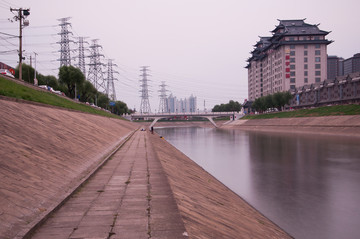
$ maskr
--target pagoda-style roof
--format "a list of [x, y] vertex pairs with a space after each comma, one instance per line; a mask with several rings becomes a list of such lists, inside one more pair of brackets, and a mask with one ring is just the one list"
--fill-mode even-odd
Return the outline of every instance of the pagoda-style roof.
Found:
[[313, 25], [305, 23], [305, 19], [296, 19], [294, 20], [279, 20], [279, 23], [272, 32], [273, 35], [271, 37], [267, 36], [265, 37], [263, 36], [259, 37], [260, 39], [254, 46], [254, 50], [249, 53], [253, 55], [247, 60], [249, 62], [254, 60], [256, 61], [265, 57], [269, 49], [275, 49], [283, 45], [316, 44], [325, 44], [327, 45], [333, 42], [326, 39], [314, 38], [316, 39], [300, 39], [288, 40], [284, 41], [285, 36], [320, 36], [325, 36], [330, 32], [324, 31], [319, 29], [318, 25]]
[[[305, 19], [301, 19], [299, 20], [279, 20], [279, 25], [271, 32], [274, 34], [283, 33], [286, 35], [327, 35], [329, 32], [321, 30], [318, 27], [319, 24], [313, 25], [304, 22]], [[282, 31], [279, 30], [284, 30]]]

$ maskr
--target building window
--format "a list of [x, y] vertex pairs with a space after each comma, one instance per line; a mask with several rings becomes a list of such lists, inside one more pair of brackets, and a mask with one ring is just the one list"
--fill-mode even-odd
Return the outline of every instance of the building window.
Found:
[[295, 76], [295, 72], [290, 72], [290, 76]]
[[290, 62], [293, 63], [295, 62], [295, 58], [290, 58]]
[[304, 59], [304, 62], [308, 62], [308, 58], [306, 56]]
[[320, 55], [320, 53], [321, 55], [320, 50], [315, 50], [315, 55]]
[[290, 78], [290, 83], [295, 83], [295, 78]]
[[295, 85], [290, 85], [290, 89], [295, 90], [296, 86], [295, 88]]
[[315, 62], [321, 62], [321, 58], [319, 57], [315, 57]]
[[[308, 45], [304, 45], [304, 49], [308, 49]], [[303, 40], [306, 40], [306, 37], [304, 37]]]
[[308, 71], [304, 71], [304, 76], [308, 76]]
[[308, 78], [304, 78], [304, 83], [308, 83]]
[[304, 69], [308, 69], [308, 65], [306, 64], [304, 64]]
[[321, 74], [321, 71], [315, 71], [315, 75], [318, 76], [322, 75]]
[[289, 39], [290, 41], [294, 41], [296, 39], [294, 37], [290, 37]]
[[290, 56], [295, 56], [295, 51], [290, 51]]
[[315, 82], [320, 82], [321, 80], [321, 78], [317, 77], [315, 78]]
[[315, 44], [315, 48], [320, 48], [321, 47], [320, 44]]
[[295, 45], [290, 45], [290, 49], [295, 49]]
[[314, 40], [315, 39], [316, 40], [320, 40], [320, 37], [319, 36], [315, 36]]
[[295, 65], [290, 65], [290, 69], [293, 70], [295, 69]]
[[315, 69], [321, 69], [321, 64], [315, 64]]
[[304, 52], [304, 56], [307, 56], [308, 55], [308, 51], [306, 49]]

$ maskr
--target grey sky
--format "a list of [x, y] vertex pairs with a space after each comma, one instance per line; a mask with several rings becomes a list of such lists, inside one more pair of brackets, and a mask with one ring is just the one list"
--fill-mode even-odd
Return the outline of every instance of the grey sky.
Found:
[[[320, 30], [332, 31], [327, 38], [336, 41], [328, 46], [328, 54], [341, 56], [347, 58], [360, 51], [360, 34], [358, 10], [360, 6], [360, 2], [356, 0], [330, 1], [326, 0], [285, 1], [195, 0], [106, 0], [100, 1], [86, 0], [65, 0], [59, 1], [37, 0], [0, 0], [0, 32], [18, 34], [18, 22], [11, 23], [5, 19], [13, 17], [8, 7], [31, 8], [31, 14], [28, 18], [30, 26], [24, 29], [24, 49], [28, 57], [31, 52], [38, 52], [38, 70], [43, 74], [57, 75], [59, 63], [55, 60], [59, 58], [59, 45], [55, 44], [60, 38], [56, 35], [60, 30], [57, 19], [70, 16], [74, 36], [86, 36], [90, 39], [98, 39], [103, 48], [103, 53], [107, 58], [114, 59], [118, 67], [117, 98], [127, 103], [129, 107], [139, 109], [140, 101], [139, 84], [140, 77], [139, 67], [143, 65], [150, 66], [151, 107], [153, 111], [158, 110], [159, 100], [158, 93], [160, 82], [165, 81], [168, 86], [167, 89], [180, 99], [192, 95], [198, 96], [198, 109], [203, 110], [206, 99], [206, 109], [211, 109], [215, 104], [226, 103], [231, 99], [243, 102], [247, 97], [247, 79], [246, 60], [259, 36], [271, 36], [270, 32], [278, 23], [277, 19], [307, 19], [306, 23], [315, 24], [320, 23]], [[17, 49], [18, 39], [4, 39], [4, 35], [0, 35], [0, 51]], [[14, 54], [0, 54], [0, 61], [16, 67], [18, 57]], [[29, 56], [25, 62], [29, 64]]]

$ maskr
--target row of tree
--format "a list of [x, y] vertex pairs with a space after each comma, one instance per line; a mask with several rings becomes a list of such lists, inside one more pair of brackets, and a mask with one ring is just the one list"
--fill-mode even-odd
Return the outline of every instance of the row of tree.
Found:
[[226, 104], [216, 105], [213, 107], [212, 112], [234, 112], [232, 111], [239, 112], [241, 109], [241, 104], [237, 101], [230, 100], [229, 103]]
[[261, 113], [269, 109], [274, 109], [275, 107], [278, 111], [282, 111], [283, 107], [292, 99], [292, 94], [291, 96], [290, 92], [286, 91], [287, 92], [279, 92], [269, 95], [258, 98], [254, 101], [251, 107], [257, 111]]
[[[86, 80], [84, 75], [79, 69], [72, 66], [62, 66], [59, 70], [58, 80], [55, 76], [49, 75], [45, 76], [37, 72], [36, 74], [36, 78], [38, 81], [38, 85], [47, 85], [58, 91], [64, 92], [64, 94], [70, 98], [75, 98], [75, 93], [77, 98], [81, 102], [86, 102], [93, 103], [102, 108], [111, 110], [114, 113], [120, 115], [133, 112], [127, 107], [125, 102], [119, 101], [114, 102], [110, 107], [110, 100], [106, 94], [100, 92], [94, 87], [92, 83]], [[24, 64], [22, 66], [22, 78], [23, 80], [32, 84], [34, 83], [35, 69], [28, 65]], [[17, 66], [15, 73], [15, 77], [18, 78], [19, 74], [18, 68]]]

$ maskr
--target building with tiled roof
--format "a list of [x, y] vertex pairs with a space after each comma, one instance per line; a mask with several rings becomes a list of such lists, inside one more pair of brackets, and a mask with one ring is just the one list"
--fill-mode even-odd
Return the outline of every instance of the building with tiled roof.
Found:
[[247, 60], [248, 64], [246, 67], [248, 70], [248, 99], [251, 100], [277, 92], [286, 91], [300, 87], [304, 85], [324, 81], [327, 77], [327, 45], [332, 42], [325, 38], [329, 32], [320, 30], [317, 25], [313, 25], [306, 23], [304, 18], [300, 20], [279, 20], [279, 23], [272, 32], [272, 36], [268, 37], [260, 37], [260, 40], [254, 45], [254, 49], [251, 53], [251, 57]]

